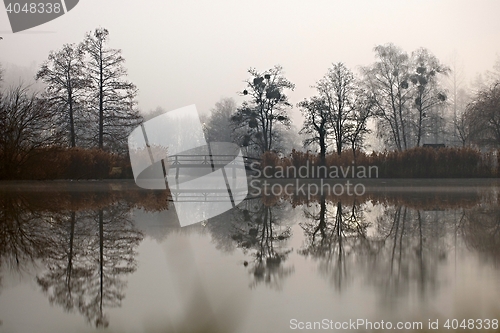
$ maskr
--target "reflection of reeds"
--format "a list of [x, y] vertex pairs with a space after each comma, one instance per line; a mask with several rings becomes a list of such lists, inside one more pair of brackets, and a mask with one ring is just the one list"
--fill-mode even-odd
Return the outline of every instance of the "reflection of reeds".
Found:
[[[169, 190], [146, 190], [138, 188], [133, 181], [112, 182], [67, 182], [35, 183], [20, 183], [4, 184], [0, 193], [0, 203], [9, 198], [17, 197], [30, 207], [36, 209], [52, 211], [69, 210], [74, 211], [103, 208], [117, 201], [124, 201], [132, 207], [140, 208], [150, 211], [162, 211], [168, 209], [171, 196]], [[474, 207], [481, 202], [487, 202], [497, 203], [492, 188], [476, 188], [448, 191], [443, 191], [439, 188], [430, 188], [426, 190], [412, 191], [402, 191], [379, 188], [375, 191], [367, 187], [367, 191], [361, 196], [350, 196], [345, 193], [339, 196], [332, 193], [324, 193], [326, 200], [334, 202], [340, 201], [346, 204], [350, 204], [355, 200], [360, 203], [370, 202], [374, 204], [393, 205], [403, 205], [417, 209], [431, 210]], [[289, 195], [284, 192], [280, 193], [262, 190], [261, 202], [266, 206], [274, 206], [284, 201], [290, 202], [294, 206], [298, 206], [312, 202], [317, 202], [322, 195], [304, 195], [300, 193]]]
[[[500, 155], [498, 151], [486, 153], [470, 148], [442, 148], [438, 149], [417, 147], [403, 151], [392, 151], [376, 152], [369, 154], [357, 151], [354, 157], [352, 150], [347, 150], [340, 155], [334, 154], [327, 154], [325, 163], [327, 167], [355, 167], [363, 166], [367, 168], [371, 166], [378, 167], [378, 178], [485, 178], [499, 176], [499, 164], [495, 157]], [[280, 159], [276, 153], [268, 152], [262, 155], [262, 167], [269, 167], [266, 174], [275, 174], [276, 166], [285, 169], [289, 166], [299, 167], [308, 165], [310, 169], [308, 175], [313, 175], [312, 168], [318, 169], [320, 162], [319, 155], [308, 152], [301, 152], [293, 150], [291, 154]], [[319, 178], [316, 171], [312, 178]], [[350, 172], [346, 178], [352, 177]]]
[[[340, 201], [345, 204], [350, 205], [354, 202], [362, 203], [371, 202], [372, 204], [393, 205], [403, 205], [413, 209], [434, 210], [469, 208], [476, 206], [481, 203], [498, 203], [495, 194], [496, 187], [481, 187], [441, 186], [421, 188], [417, 188], [408, 190], [409, 187], [401, 189], [388, 187], [386, 188], [382, 185], [367, 187], [363, 195], [348, 195], [346, 191], [341, 195], [337, 195], [330, 191], [313, 195], [307, 192], [307, 185], [305, 189], [306, 194], [295, 190], [295, 181], [275, 181], [281, 186], [274, 186], [271, 192], [271, 187], [274, 182], [268, 180], [267, 189], [261, 186], [261, 200], [265, 206], [274, 206], [283, 201], [289, 202], [295, 207], [310, 203], [319, 202], [323, 195], [327, 201], [334, 202]], [[288, 184], [294, 185], [285, 191], [285, 185]], [[356, 180], [350, 184], [357, 184]], [[310, 181], [306, 183], [313, 183], [316, 181]]]
[[[107, 183], [103, 182], [79, 183], [64, 182], [64, 183], [35, 184], [27, 183], [5, 188], [0, 193], [0, 208], [7, 199], [10, 203], [12, 200], [21, 202], [28, 209], [44, 211], [52, 211], [56, 212], [64, 210], [79, 211], [92, 209], [94, 210], [104, 208], [118, 201], [125, 202], [128, 206], [136, 208], [141, 208], [148, 211], [162, 211], [169, 208], [170, 191], [161, 190], [144, 190], [137, 187], [131, 182], [115, 183], [111, 182]], [[14, 189], [18, 186], [18, 190]]]

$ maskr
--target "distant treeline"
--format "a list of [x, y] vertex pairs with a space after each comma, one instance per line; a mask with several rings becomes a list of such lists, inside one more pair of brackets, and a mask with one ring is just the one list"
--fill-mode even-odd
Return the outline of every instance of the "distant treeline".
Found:
[[[261, 170], [267, 168], [264, 176], [269, 175], [274, 175], [278, 178], [289, 178], [280, 175], [293, 175], [292, 170], [302, 167], [302, 175], [307, 174], [309, 178], [338, 178], [360, 178], [487, 178], [498, 177], [500, 173], [498, 151], [485, 153], [471, 148], [440, 148], [438, 149], [418, 147], [402, 151], [394, 151], [374, 152], [370, 154], [357, 151], [354, 155], [352, 150], [348, 150], [339, 155], [335, 153], [327, 154], [323, 164], [319, 154], [295, 151], [284, 157], [272, 152], [266, 152], [262, 157]], [[353, 177], [352, 169], [356, 170]], [[308, 167], [308, 173], [303, 169]]]

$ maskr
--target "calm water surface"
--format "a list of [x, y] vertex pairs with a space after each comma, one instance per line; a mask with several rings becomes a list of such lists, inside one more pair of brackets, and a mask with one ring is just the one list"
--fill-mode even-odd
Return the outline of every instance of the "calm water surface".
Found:
[[[270, 196], [246, 200], [235, 209], [217, 217], [189, 227], [179, 228], [173, 206], [164, 192], [138, 191], [133, 185], [108, 183], [97, 185], [2, 186], [0, 197], [0, 332], [91, 332], [104, 330], [111, 332], [292, 332], [291, 321], [312, 322], [326, 319], [338, 322], [361, 319], [373, 322], [421, 322], [426, 329], [429, 321], [439, 320], [441, 328], [447, 319], [500, 319], [500, 207], [498, 203], [498, 185], [487, 185], [463, 187], [433, 186], [413, 189], [375, 187], [362, 197], [319, 196], [312, 198]], [[371, 331], [361, 327], [357, 331]]]

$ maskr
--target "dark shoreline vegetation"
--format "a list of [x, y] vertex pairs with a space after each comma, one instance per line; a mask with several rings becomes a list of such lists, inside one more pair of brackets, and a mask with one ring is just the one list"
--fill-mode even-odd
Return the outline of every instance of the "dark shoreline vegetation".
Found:
[[[261, 178], [282, 179], [300, 178], [317, 179], [321, 178], [332, 179], [409, 178], [497, 178], [500, 174], [499, 151], [481, 152], [471, 148], [442, 148], [438, 149], [418, 147], [402, 151], [364, 153], [357, 151], [354, 157], [351, 149], [339, 155], [335, 153], [326, 155], [324, 165], [319, 154], [308, 152], [293, 151], [287, 156], [281, 157], [275, 152], [266, 152], [261, 157], [261, 165], [252, 165], [252, 169], [261, 169]], [[32, 151], [26, 159], [13, 170], [7, 170], [3, 162], [0, 166], [0, 180], [45, 180], [68, 179], [78, 180], [101, 179], [134, 179], [128, 155], [115, 154], [96, 149], [51, 147]]]
[[[308, 152], [293, 151], [290, 155], [282, 157], [272, 152], [267, 152], [262, 155], [261, 170], [267, 169], [263, 176], [270, 175], [274, 178], [301, 178], [300, 174], [307, 174], [309, 178], [353, 178], [357, 179], [370, 178], [494, 178], [500, 175], [498, 151], [483, 152], [470, 148], [428, 148], [416, 147], [402, 151], [394, 151], [374, 152], [370, 154], [357, 151], [354, 155], [352, 150], [345, 151], [340, 155], [334, 153], [326, 155], [324, 164], [321, 160], [321, 155]], [[300, 167], [305, 171], [300, 173]], [[307, 167], [307, 172], [303, 169]]]
[[[15, 170], [9, 170], [5, 164], [1, 162], [0, 171], [0, 179], [5, 180], [39, 180], [72, 179], [76, 180], [87, 179], [133, 179], [133, 174], [128, 156], [111, 153], [97, 149], [52, 147], [32, 150], [27, 157], [21, 163], [17, 163]], [[0, 160], [2, 157], [2, 152], [0, 152]]]

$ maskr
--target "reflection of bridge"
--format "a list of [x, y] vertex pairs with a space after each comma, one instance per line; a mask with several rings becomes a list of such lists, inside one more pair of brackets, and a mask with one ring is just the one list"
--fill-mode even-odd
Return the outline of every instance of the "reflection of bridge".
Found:
[[179, 154], [181, 155], [176, 155], [167, 157], [168, 165], [168, 169], [176, 169], [176, 180], [179, 176], [179, 170], [183, 168], [206, 168], [209, 164], [213, 172], [214, 171], [221, 168], [231, 168], [233, 172], [231, 173], [234, 179], [236, 176], [236, 169], [252, 170], [251, 165], [255, 163], [259, 166], [261, 159], [246, 156], [242, 156], [243, 160], [242, 164], [237, 158], [236, 160], [234, 155], [217, 155], [207, 154], [185, 155]]
[[[208, 191], [199, 189], [200, 190], [180, 190], [170, 189], [171, 195], [171, 199], [167, 201], [180, 202], [200, 202], [215, 203], [226, 202], [231, 199], [229, 198], [227, 190], [212, 190]], [[261, 196], [251, 196], [244, 192], [240, 195], [238, 191], [233, 191], [232, 196], [234, 201], [240, 201], [258, 198]]]
[[[228, 202], [239, 202], [247, 199], [248, 189], [247, 181], [248, 171], [252, 172], [252, 164], [260, 165], [260, 159], [246, 156], [237, 159], [235, 155], [216, 154], [179, 154], [167, 157], [165, 166], [168, 170], [165, 172], [173, 178], [175, 171], [175, 182], [170, 178], [169, 188], [171, 193], [172, 201], [177, 202], [221, 203]], [[215, 183], [211, 186], [212, 179], [211, 174], [216, 170], [221, 170], [223, 174], [226, 183], [222, 188], [220, 184]], [[204, 177], [203, 183], [193, 187], [185, 188], [180, 188], [179, 185], [186, 181], [193, 180], [199, 177]], [[243, 179], [241, 173], [244, 169]]]

